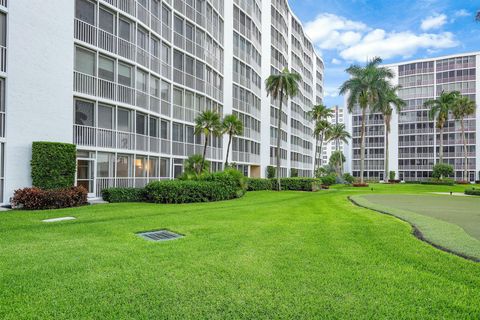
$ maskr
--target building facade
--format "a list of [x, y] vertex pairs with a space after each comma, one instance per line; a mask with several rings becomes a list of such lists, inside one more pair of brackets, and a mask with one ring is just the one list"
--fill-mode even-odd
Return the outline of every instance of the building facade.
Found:
[[[323, 166], [328, 164], [331, 156], [333, 152], [334, 152], [338, 149], [339, 151], [344, 152], [344, 142], [342, 141], [339, 142], [338, 147], [334, 141], [330, 141], [324, 140], [323, 143], [321, 155], [320, 160], [321, 161], [320, 166]], [[337, 124], [345, 124], [344, 117], [344, 108], [337, 106], [332, 107], [333, 115], [326, 120], [332, 125]]]
[[[303, 176], [311, 176], [313, 168], [313, 149], [312, 126], [307, 114], [313, 104], [323, 101], [323, 63], [285, 0], [89, 0], [33, 2], [27, 6], [18, 1], [0, 0], [0, 25], [3, 37], [0, 44], [1, 125], [0, 136], [2, 202], [6, 204], [15, 189], [31, 185], [30, 173], [31, 143], [35, 141], [53, 141], [77, 144], [77, 184], [85, 186], [92, 197], [99, 196], [103, 188], [117, 186], [141, 187], [152, 180], [176, 178], [182, 173], [184, 160], [190, 155], [202, 152], [204, 137], [194, 135], [194, 118], [204, 110], [213, 110], [222, 115], [235, 113], [244, 123], [244, 133], [233, 141], [229, 162], [233, 163], [248, 176], [264, 177], [268, 165], [274, 164], [276, 128], [276, 119], [282, 116], [282, 175], [287, 176], [293, 167]], [[280, 72], [286, 66], [302, 75], [299, 95], [283, 107], [283, 114], [279, 116], [278, 107], [265, 92], [264, 81], [271, 73]], [[225, 161], [227, 137], [216, 137], [208, 144], [207, 157], [212, 162], [212, 170], [221, 170]]]
[[[406, 181], [422, 181], [431, 177], [434, 164], [438, 163], [439, 147], [438, 143], [440, 135], [434, 121], [429, 116], [429, 109], [424, 107], [424, 101], [437, 98], [442, 92], [457, 91], [476, 102], [480, 93], [480, 82], [477, 76], [480, 64], [480, 53], [468, 53], [387, 65], [396, 75], [392, 82], [396, 85], [400, 85], [399, 96], [408, 103], [399, 114], [395, 111], [392, 118], [391, 131], [389, 135], [389, 170], [396, 172], [397, 178]], [[364, 178], [375, 180], [384, 180], [385, 134], [385, 128], [382, 114], [372, 113], [367, 118], [365, 168]], [[455, 180], [462, 180], [464, 168], [464, 151], [460, 123], [450, 116], [444, 130], [444, 162], [450, 164], [455, 168]], [[466, 134], [468, 161], [468, 181], [474, 181], [480, 179], [480, 142], [477, 137], [480, 133], [480, 113], [477, 107], [477, 112], [466, 119]], [[355, 177], [360, 175], [360, 134], [361, 116], [358, 109], [348, 117], [348, 126], [353, 136], [353, 147], [348, 151], [350, 169]]]

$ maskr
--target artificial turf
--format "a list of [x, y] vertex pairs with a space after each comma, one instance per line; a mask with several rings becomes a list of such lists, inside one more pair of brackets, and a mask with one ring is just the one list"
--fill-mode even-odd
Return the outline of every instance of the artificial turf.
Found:
[[[240, 199], [224, 202], [182, 205], [126, 204], [101, 205], [53, 211], [31, 212], [14, 211], [0, 214], [0, 319], [126, 319], [204, 319], [279, 319], [341, 319], [478, 319], [480, 315], [480, 264], [443, 252], [415, 238], [411, 233], [411, 226], [393, 217], [355, 206], [346, 198], [350, 195], [368, 193], [423, 193], [437, 191], [461, 191], [460, 187], [392, 185], [385, 186], [375, 185], [372, 190], [340, 187], [334, 190], [314, 193], [292, 192], [250, 192]], [[186, 235], [182, 239], [159, 243], [143, 240], [134, 233], [156, 229], [168, 229]], [[77, 220], [46, 224], [39, 220], [61, 216], [76, 216]]]

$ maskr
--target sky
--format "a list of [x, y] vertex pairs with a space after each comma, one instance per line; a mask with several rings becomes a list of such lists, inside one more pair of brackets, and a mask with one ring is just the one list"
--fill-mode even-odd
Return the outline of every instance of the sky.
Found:
[[338, 95], [338, 88], [348, 77], [344, 70], [353, 64], [363, 64], [374, 56], [380, 56], [386, 63], [390, 63], [467, 52], [480, 51], [480, 23], [475, 23], [475, 12], [480, 9], [480, 0], [289, 0], [291, 8], [303, 24], [306, 32], [313, 41], [317, 51], [323, 58], [325, 65], [324, 93], [325, 97], [324, 102], [327, 106], [343, 105], [344, 99]]

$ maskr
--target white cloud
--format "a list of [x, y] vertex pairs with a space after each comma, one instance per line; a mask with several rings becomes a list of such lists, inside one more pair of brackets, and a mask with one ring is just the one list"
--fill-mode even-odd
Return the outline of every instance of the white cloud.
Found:
[[466, 17], [471, 15], [472, 14], [468, 11], [464, 9], [463, 9], [456, 11], [454, 14], [455, 17]]
[[332, 65], [333, 64], [338, 65], [342, 63], [341, 60], [334, 58], [331, 60]]
[[441, 15], [437, 15], [428, 17], [421, 22], [421, 29], [424, 31], [432, 30], [433, 29], [437, 29], [443, 26], [447, 21], [447, 16], [444, 14], [439, 14]]
[[314, 20], [306, 24], [306, 32], [309, 36], [317, 45], [321, 49], [334, 49], [340, 47], [347, 47], [359, 42], [362, 36], [362, 32], [368, 29], [364, 23], [350, 20], [330, 13], [320, 15]]
[[451, 48], [458, 45], [452, 33], [448, 32], [437, 34], [431, 34], [427, 33], [419, 34], [415, 34], [411, 32], [395, 32], [387, 33], [385, 30], [377, 29], [370, 32], [363, 38], [361, 42], [355, 45], [341, 51], [340, 54], [343, 59], [364, 62], [367, 58], [371, 58], [378, 55], [384, 59], [388, 59], [397, 56], [407, 58], [415, 54], [419, 49], [432, 50]]

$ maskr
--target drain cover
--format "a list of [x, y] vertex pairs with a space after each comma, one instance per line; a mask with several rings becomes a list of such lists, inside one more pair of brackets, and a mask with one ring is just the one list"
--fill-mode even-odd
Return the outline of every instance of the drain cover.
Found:
[[183, 237], [182, 235], [174, 233], [170, 231], [166, 230], [157, 230], [159, 231], [154, 231], [138, 233], [139, 236], [147, 240], [154, 241], [165, 241], [177, 239]]

